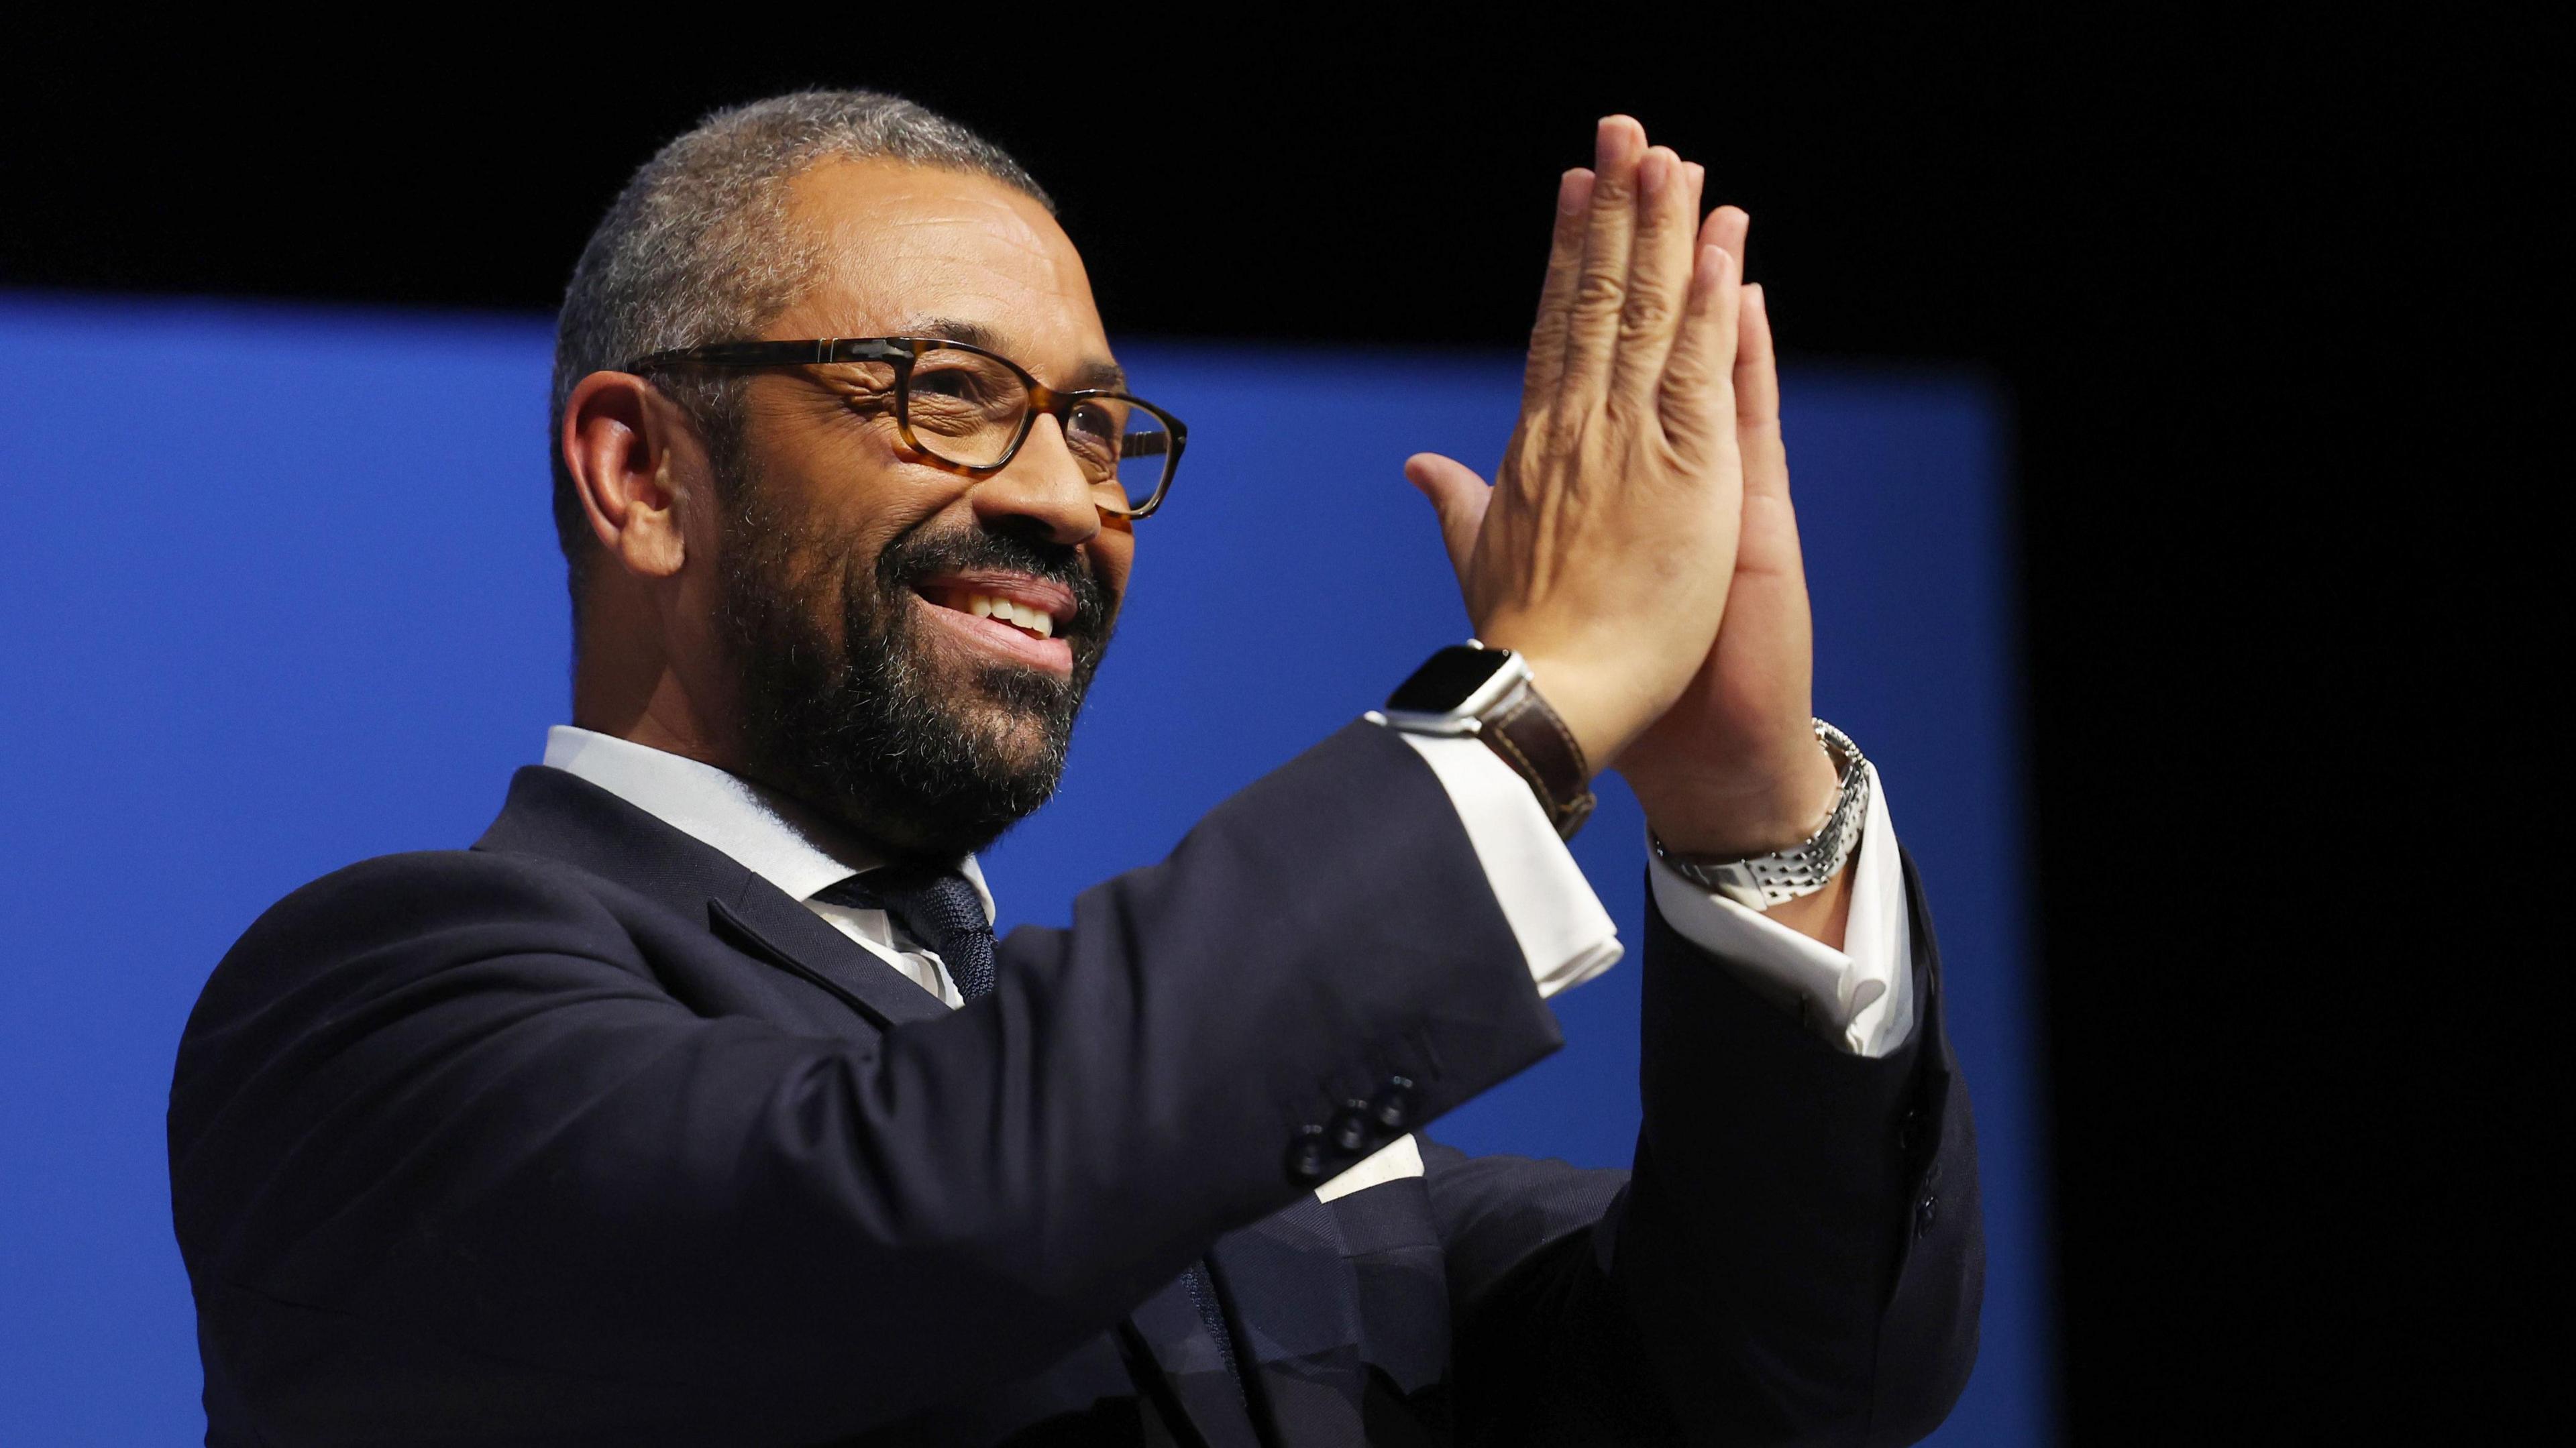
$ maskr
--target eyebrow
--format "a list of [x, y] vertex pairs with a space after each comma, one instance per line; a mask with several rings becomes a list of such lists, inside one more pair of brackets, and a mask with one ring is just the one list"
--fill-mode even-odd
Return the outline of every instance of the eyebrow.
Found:
[[[1005, 356], [1012, 355], [1003, 338], [992, 328], [972, 321], [939, 317], [916, 317], [907, 324], [901, 335], [940, 338], [978, 347]], [[1062, 390], [1099, 389], [1124, 392], [1128, 378], [1119, 364], [1105, 359], [1089, 359], [1077, 366]]]

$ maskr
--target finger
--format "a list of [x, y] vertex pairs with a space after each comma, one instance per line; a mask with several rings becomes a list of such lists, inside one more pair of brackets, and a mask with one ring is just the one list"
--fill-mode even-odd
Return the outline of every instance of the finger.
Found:
[[1589, 169], [1575, 168], [1561, 176], [1550, 254], [1525, 369], [1523, 411], [1544, 406], [1554, 397], [1562, 374], [1568, 313], [1580, 273], [1594, 176]]
[[1607, 383], [1610, 357], [1616, 344], [1627, 289], [1637, 194], [1637, 171], [1647, 147], [1642, 127], [1631, 118], [1616, 115], [1602, 120], [1596, 134], [1595, 180], [1589, 201], [1584, 254], [1569, 310], [1559, 395], [1568, 404], [1587, 408]]
[[1701, 245], [1715, 245], [1728, 252], [1735, 260], [1739, 276], [1745, 274], [1746, 248], [1750, 217], [1742, 208], [1726, 204], [1712, 211], [1701, 224], [1700, 241]]
[[1703, 464], [1732, 453], [1735, 421], [1731, 377], [1737, 353], [1740, 322], [1740, 279], [1733, 257], [1715, 244], [1698, 248], [1688, 304], [1664, 366], [1658, 396], [1658, 411], [1668, 440], [1690, 462]]
[[1779, 415], [1779, 391], [1775, 356], [1764, 291], [1758, 283], [1742, 287], [1733, 383], [1738, 439], [1743, 455], [1746, 497], [1788, 495], [1788, 473]]
[[1668, 147], [1653, 147], [1640, 163], [1636, 232], [1632, 242], [1629, 284], [1622, 310], [1617, 347], [1612, 359], [1611, 395], [1626, 399], [1649, 412], [1678, 323], [1686, 308], [1694, 263], [1697, 217], [1683, 163]]
[[1407, 459], [1404, 470], [1408, 481], [1431, 500], [1453, 568], [1464, 580], [1492, 491], [1472, 469], [1443, 455], [1422, 452]]

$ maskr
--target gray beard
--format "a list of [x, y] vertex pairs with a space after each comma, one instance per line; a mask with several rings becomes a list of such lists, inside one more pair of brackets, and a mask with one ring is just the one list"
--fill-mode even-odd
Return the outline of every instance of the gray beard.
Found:
[[[733, 488], [720, 546], [724, 627], [740, 679], [741, 772], [804, 803], [892, 855], [950, 860], [984, 848], [1051, 798], [1060, 781], [1076, 718], [1114, 627], [1116, 606], [1084, 558], [1070, 547], [989, 529], [901, 535], [867, 568], [838, 566], [847, 551], [766, 504], [758, 483]], [[941, 573], [972, 568], [1019, 570], [1072, 588], [1077, 612], [1062, 632], [1075, 655], [1070, 678], [1005, 664], [982, 664], [964, 677], [921, 636], [912, 582]], [[840, 614], [839, 639], [822, 624], [829, 608]]]

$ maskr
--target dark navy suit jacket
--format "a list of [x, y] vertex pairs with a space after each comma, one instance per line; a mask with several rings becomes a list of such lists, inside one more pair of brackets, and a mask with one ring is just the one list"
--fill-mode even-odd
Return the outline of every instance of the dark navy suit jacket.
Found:
[[[186, 1030], [168, 1116], [177, 1232], [197, 1298], [210, 1444], [772, 1444], [1908, 1442], [1941, 1420], [1971, 1369], [1983, 1262], [1971, 1128], [1942, 1029], [1936, 947], [1908, 866], [1919, 1011], [1913, 1043], [1882, 1060], [1835, 1053], [1655, 919], [1645, 942], [1644, 1128], [1631, 1174], [1424, 1147], [1427, 1172], [1319, 1203], [1312, 1182], [1545, 1056], [1561, 1043], [1455, 812], [1430, 769], [1398, 737], [1355, 724], [1218, 807], [1165, 862], [1084, 892], [1069, 929], [1012, 932], [994, 993], [953, 1013], [737, 862], [562, 771], [521, 770], [500, 818], [472, 850], [378, 858], [311, 884], [266, 913], [217, 967]], [[1177, 1276], [1206, 1256], [1244, 1366], [1240, 1393]]]

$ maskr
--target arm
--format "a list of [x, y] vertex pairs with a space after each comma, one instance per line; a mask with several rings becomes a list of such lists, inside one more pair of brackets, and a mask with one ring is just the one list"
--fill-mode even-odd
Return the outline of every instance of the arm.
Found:
[[1976, 1355], [1983, 1252], [1972, 1121], [1939, 1018], [1939, 960], [1910, 861], [1902, 863], [1915, 934], [1913, 985], [1927, 1009], [1904, 1045], [1877, 1059], [1848, 1053], [1819, 1038], [1736, 968], [1689, 942], [1649, 904], [1643, 1076], [1646, 1119], [1632, 1174], [1426, 1148], [1427, 1184], [1441, 1226], [1455, 1317], [1455, 1386], [1464, 1441], [1913, 1442], [1938, 1425], [1963, 1387]]
[[1545, 1054], [1559, 1042], [1438, 780], [1399, 739], [1355, 725], [1218, 808], [1164, 863], [1085, 892], [1069, 932], [1014, 932], [995, 994], [943, 1019], [899, 1027], [875, 1042], [796, 1035], [738, 1016], [702, 1016], [664, 989], [630, 925], [581, 882], [507, 858], [455, 853], [372, 862], [297, 894], [254, 927], [215, 973], [183, 1042], [170, 1116], [174, 1207], [209, 1334], [210, 1391], [238, 1391], [276, 1442], [486, 1431], [495, 1417], [536, 1438], [614, 1434], [818, 1438], [861, 1430], [1039, 1367], [1115, 1322], [1222, 1232], [1275, 1211], [1308, 1187], [1282, 1170], [1292, 1132], [1400, 1073], [1419, 1081], [1426, 1119]]
[[[1515, 1211], [1509, 1192], [1452, 1192], [1444, 1227], [1474, 1260], [1461, 1343], [1478, 1342], [1499, 1369], [1476, 1369], [1499, 1397], [1494, 1422], [1603, 1420], [1644, 1436], [1680, 1429], [1732, 1439], [1908, 1441], [1939, 1423], [1973, 1363], [1981, 1255], [1968, 1110], [1939, 1027], [1937, 952], [1908, 873], [1913, 956], [1887, 984], [1915, 1024], [1857, 1055], [1818, 1041], [1768, 992], [1677, 932], [1650, 902], [1644, 1068], [1646, 1120], [1632, 1185], [1592, 1225], [1516, 1255], [1489, 1256], [1487, 1219]], [[1730, 422], [1709, 473], [1740, 526], [1727, 548], [1705, 550], [1685, 571], [1727, 580], [1721, 618], [1685, 686], [1640, 730], [1589, 756], [1627, 774], [1656, 833], [1676, 851], [1737, 858], [1794, 846], [1812, 831], [1835, 794], [1834, 772], [1810, 733], [1812, 631], [1783, 447], [1769, 325], [1758, 289], [1743, 288], [1721, 368], [1667, 370], [1659, 397], [1670, 428], [1690, 393]], [[1561, 362], [1591, 344], [1629, 357], [1646, 317], [1675, 313], [1675, 298], [1588, 284], [1598, 253], [1694, 231], [1702, 256], [1740, 260], [1748, 218], [1725, 207], [1698, 223], [1699, 171], [1682, 187], [1640, 185], [1642, 133], [1605, 121], [1590, 215], [1561, 206], [1514, 450], [1495, 489], [1447, 458], [1416, 456], [1407, 473], [1433, 501], [1480, 636], [1525, 626], [1495, 599], [1528, 503], [1529, 473], [1511, 471], [1533, 422], [1575, 406], [1590, 374]], [[1840, 949], [1851, 918], [1853, 871], [1847, 867], [1825, 890], [1771, 909], [1759, 925]], [[1529, 648], [1543, 693], [1593, 688], [1584, 663], [1549, 655], [1543, 633]], [[1623, 305], [1627, 313], [1614, 335], [1580, 323], [1586, 308]], [[1602, 193], [1636, 214], [1618, 235], [1604, 230]], [[1546, 1375], [1556, 1342], [1620, 1343], [1611, 1353], [1586, 1345]], [[1587, 275], [1566, 301], [1560, 277]]]
[[1909, 1042], [1882, 1058], [1856, 1057], [1818, 1038], [1681, 937], [1650, 908], [1642, 1073], [1646, 1120], [1624, 1218], [1618, 1222], [1612, 1274], [1678, 1417], [1702, 1432], [1720, 1428], [1735, 1441], [1908, 1443], [1929, 1433], [1948, 1412], [1974, 1363], [1983, 1256], [1972, 1121], [1941, 1022], [1938, 952], [1910, 861], [1905, 865], [1914, 936], [1913, 984], [1921, 1013]]

